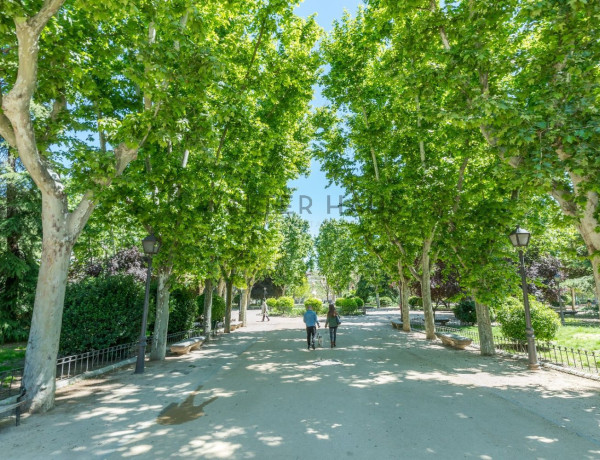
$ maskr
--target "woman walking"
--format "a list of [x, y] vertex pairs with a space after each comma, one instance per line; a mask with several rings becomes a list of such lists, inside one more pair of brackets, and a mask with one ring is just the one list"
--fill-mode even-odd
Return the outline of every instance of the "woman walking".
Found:
[[338, 314], [333, 303], [330, 302], [326, 320], [325, 327], [329, 327], [330, 340], [330, 344], [331, 348], [336, 347], [336, 343], [337, 327], [341, 322]]

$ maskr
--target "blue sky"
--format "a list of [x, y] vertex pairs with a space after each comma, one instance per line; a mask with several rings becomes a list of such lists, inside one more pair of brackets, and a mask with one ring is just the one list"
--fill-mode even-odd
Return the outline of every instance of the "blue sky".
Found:
[[[309, 221], [311, 233], [316, 235], [322, 221], [327, 218], [339, 218], [339, 210], [332, 207], [337, 205], [339, 201], [339, 196], [344, 194], [342, 189], [334, 185], [327, 187], [328, 181], [318, 162], [313, 160], [311, 166], [311, 172], [308, 177], [302, 177], [289, 183], [295, 190], [289, 210], [300, 214], [302, 218]], [[305, 0], [295, 11], [300, 16], [307, 17], [317, 12], [316, 21], [326, 31], [331, 30], [333, 21], [342, 17], [345, 9], [353, 15], [362, 0]], [[313, 107], [319, 107], [326, 103], [320, 93], [319, 88], [315, 88], [315, 95], [313, 101]], [[328, 215], [328, 196], [329, 198], [329, 211]]]

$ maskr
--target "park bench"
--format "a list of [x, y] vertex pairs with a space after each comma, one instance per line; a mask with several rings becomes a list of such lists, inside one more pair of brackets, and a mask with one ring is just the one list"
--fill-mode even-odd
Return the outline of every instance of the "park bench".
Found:
[[441, 318], [439, 319], [435, 319], [435, 324], [438, 324], [442, 326], [446, 326], [446, 324], [451, 320], [447, 318]]
[[194, 349], [198, 349], [202, 345], [206, 338], [202, 336], [197, 337], [189, 338], [173, 344], [170, 347], [171, 352], [175, 353], [179, 355], [187, 354], [189, 352]]
[[403, 322], [399, 320], [391, 320], [391, 324], [395, 329], [399, 329], [399, 330], [403, 328]]
[[20, 425], [21, 406], [23, 406], [26, 402], [24, 398], [26, 391], [23, 387], [20, 393], [17, 397], [15, 402], [7, 403], [9, 404], [0, 403], [0, 414], [9, 413], [13, 411], [16, 417], [16, 426]]
[[[579, 312], [577, 311], [571, 310], [567, 310], [565, 309], [563, 313], [566, 315], [574, 316]], [[554, 308], [553, 310], [558, 314], [560, 315], [560, 309], [558, 309]]]
[[238, 328], [242, 326], [242, 322], [238, 321], [232, 321], [230, 324], [230, 331], [236, 330]]
[[472, 339], [457, 334], [449, 333], [436, 333], [436, 336], [441, 340], [444, 345], [451, 346], [458, 349], [463, 349], [472, 343]]

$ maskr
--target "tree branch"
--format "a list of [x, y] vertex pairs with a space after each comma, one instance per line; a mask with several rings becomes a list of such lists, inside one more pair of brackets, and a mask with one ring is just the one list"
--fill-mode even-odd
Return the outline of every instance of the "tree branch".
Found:
[[[0, 136], [7, 142], [10, 147], [15, 148], [17, 147], [15, 134], [11, 123], [7, 116], [5, 115], [3, 109], [0, 113]], [[0, 109], [2, 109], [3, 99], [1, 91], [0, 92]]]
[[65, 0], [45, 0], [43, 5], [39, 12], [34, 16], [27, 21], [29, 26], [37, 37], [39, 35], [51, 17], [55, 15], [63, 4]]

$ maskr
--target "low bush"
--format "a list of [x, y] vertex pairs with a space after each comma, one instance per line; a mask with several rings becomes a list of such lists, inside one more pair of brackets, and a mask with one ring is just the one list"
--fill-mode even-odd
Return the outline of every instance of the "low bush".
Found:
[[384, 296], [382, 297], [380, 297], [380, 305], [383, 307], [389, 307], [393, 305], [393, 301], [390, 297]]
[[[106, 348], [111, 346], [138, 341], [144, 305], [144, 285], [138, 282], [131, 276], [118, 275], [99, 278], [89, 278], [79, 282], [68, 284], [66, 289], [60, 341], [60, 354], [65, 355]], [[148, 324], [152, 323], [154, 309], [151, 304]]]
[[339, 307], [340, 313], [346, 315], [352, 315], [356, 314], [359, 309], [358, 303], [355, 298], [343, 298], [341, 297], [336, 299], [336, 306]]
[[[270, 310], [274, 310], [277, 306], [278, 300], [275, 298], [269, 298], [265, 300], [268, 307]], [[260, 305], [263, 303], [261, 302], [258, 304]]]
[[358, 308], [362, 308], [364, 305], [364, 301], [359, 297], [353, 297], [353, 299], [356, 304]]
[[418, 296], [410, 296], [408, 300], [409, 306], [414, 308], [415, 309], [416, 309], [423, 306], [422, 298]]
[[[508, 297], [503, 303], [497, 315], [501, 328], [502, 334], [509, 338], [522, 341], [526, 341], [525, 311], [521, 301], [513, 297]], [[549, 341], [554, 339], [560, 326], [559, 316], [554, 310], [538, 301], [533, 297], [530, 296], [529, 301], [532, 326], [537, 340]]]
[[471, 324], [475, 324], [477, 320], [475, 303], [473, 300], [465, 299], [461, 299], [460, 302], [455, 305], [452, 310], [453, 310], [455, 317], [463, 323]]
[[314, 311], [318, 314], [323, 313], [327, 311], [327, 307], [325, 307], [323, 303], [320, 299], [316, 298], [309, 298], [305, 300], [304, 305], [306, 307], [311, 306]]
[[294, 307], [294, 299], [291, 297], [280, 297], [277, 299], [272, 299], [276, 301], [271, 303], [269, 306], [269, 299], [267, 300], [267, 304], [271, 310], [273, 314], [278, 315], [276, 314], [287, 315], [291, 315]]

